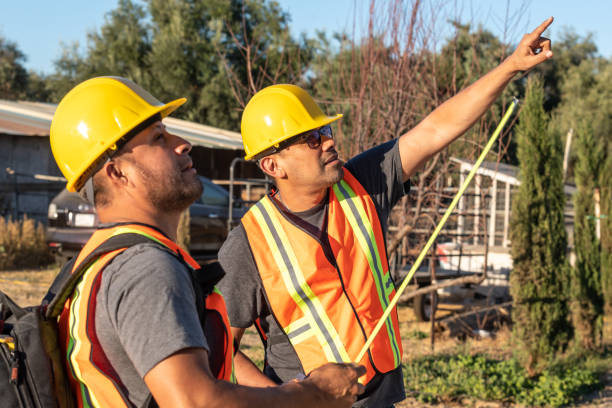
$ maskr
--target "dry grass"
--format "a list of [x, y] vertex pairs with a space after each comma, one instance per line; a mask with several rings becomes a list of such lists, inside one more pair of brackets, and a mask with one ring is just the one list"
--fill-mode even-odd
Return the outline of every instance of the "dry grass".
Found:
[[5, 219], [0, 216], [0, 270], [7, 269], [34, 268], [49, 265], [53, 259], [48, 250], [45, 240], [45, 231], [43, 225], [27, 217], [19, 220]]
[[54, 267], [47, 269], [34, 269], [14, 271], [0, 271], [0, 289], [10, 296], [15, 302], [21, 306], [25, 306], [38, 304], [46, 293], [49, 286], [59, 271], [59, 267]]

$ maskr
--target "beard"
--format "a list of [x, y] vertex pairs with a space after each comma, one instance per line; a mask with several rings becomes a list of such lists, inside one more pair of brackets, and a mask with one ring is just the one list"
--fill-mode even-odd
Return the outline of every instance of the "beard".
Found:
[[181, 212], [189, 207], [203, 192], [203, 186], [198, 176], [184, 173], [178, 167], [171, 173], [158, 174], [151, 169], [146, 168], [138, 163], [134, 163], [136, 168], [142, 177], [143, 182], [145, 183], [148, 200], [158, 209], [165, 212]]
[[339, 162], [334, 166], [332, 168], [326, 169], [325, 179], [327, 186], [331, 186], [339, 182], [343, 178], [344, 174], [344, 162], [339, 159]]

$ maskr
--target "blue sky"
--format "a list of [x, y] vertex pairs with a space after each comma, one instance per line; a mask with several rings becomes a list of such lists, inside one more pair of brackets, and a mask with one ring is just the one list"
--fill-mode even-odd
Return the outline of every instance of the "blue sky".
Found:
[[[0, 24], [0, 35], [16, 43], [28, 59], [25, 67], [40, 72], [49, 73], [53, 71], [52, 62], [61, 55], [61, 42], [69, 44], [75, 41], [85, 45], [87, 31], [98, 29], [104, 23], [104, 14], [117, 6], [117, 0], [26, 0], [16, 1], [2, 0]], [[524, 32], [530, 30], [550, 15], [556, 16], [549, 33], [554, 47], [555, 35], [564, 27], [572, 27], [580, 36], [592, 32], [600, 53], [605, 57], [612, 58], [612, 1], [608, 0], [456, 0], [445, 0], [452, 4], [454, 9], [466, 20], [481, 23], [499, 37], [503, 37], [503, 22], [507, 3], [511, 14], [522, 8], [519, 24], [511, 29], [508, 36], [509, 40], [516, 44]], [[290, 13], [292, 19], [291, 28], [295, 34], [303, 32], [313, 36], [315, 28], [329, 33], [352, 27], [352, 15], [363, 16], [369, 0], [279, 0], [281, 7]], [[448, 33], [440, 33], [443, 38]]]

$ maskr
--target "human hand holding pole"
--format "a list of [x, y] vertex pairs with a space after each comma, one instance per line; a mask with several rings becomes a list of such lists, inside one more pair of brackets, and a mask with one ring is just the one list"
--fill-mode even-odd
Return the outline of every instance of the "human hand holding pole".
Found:
[[364, 386], [358, 382], [359, 377], [363, 376], [366, 372], [365, 367], [354, 363], [328, 363], [310, 372], [301, 382], [304, 385], [313, 387], [313, 392], [321, 393], [322, 397], [321, 403], [327, 406], [350, 407], [356, 400], [358, 395], [364, 392]]

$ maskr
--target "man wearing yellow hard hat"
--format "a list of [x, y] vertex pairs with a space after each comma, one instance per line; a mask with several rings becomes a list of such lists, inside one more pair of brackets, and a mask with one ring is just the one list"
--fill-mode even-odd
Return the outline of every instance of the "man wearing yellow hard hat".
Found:
[[[266, 350], [263, 375], [240, 351], [234, 360], [238, 382], [253, 385], [268, 385], [300, 378], [325, 363], [354, 361], [394, 295], [394, 286], [390, 276], [385, 245], [386, 225], [390, 210], [407, 191], [409, 178], [424, 162], [466, 131], [490, 106], [517, 72], [525, 71], [552, 57], [550, 41], [540, 36], [551, 22], [552, 17], [524, 37], [512, 55], [492, 71], [436, 109], [412, 130], [397, 139], [373, 148], [343, 163], [336, 151], [331, 124], [343, 115], [327, 116], [304, 90], [294, 85], [272, 85], [255, 94], [244, 109], [241, 126], [246, 159], [257, 160], [261, 170], [274, 179], [275, 189], [252, 207], [228, 237], [218, 256], [226, 275], [219, 287], [228, 299], [228, 311], [234, 336], [239, 344], [245, 329], [253, 324], [258, 328]], [[354, 406], [367, 407], [388, 407], [405, 398], [401, 369], [402, 349], [396, 310], [386, 320], [362, 360], [356, 362], [366, 367], [366, 374], [360, 378], [366, 389]]]
[[305, 380], [271, 388], [253, 388], [234, 384], [233, 343], [223, 297], [214, 286], [223, 275], [218, 267], [203, 269], [175, 243], [180, 214], [202, 193], [202, 187], [189, 155], [191, 144], [166, 130], [162, 120], [185, 102], [184, 98], [164, 104], [128, 79], [116, 77], [99, 77], [83, 82], [71, 90], [58, 105], [51, 126], [50, 141], [56, 162], [68, 181], [67, 189], [81, 192], [94, 202], [101, 223], [69, 269], [63, 269], [77, 286], [65, 303], [60, 303], [59, 333], [60, 345], [75, 402], [78, 407], [116, 407], [157, 406], [163, 407], [254, 406], [281, 407], [349, 407], [363, 387], [356, 381], [366, 370], [355, 364], [328, 364], [315, 371]]

